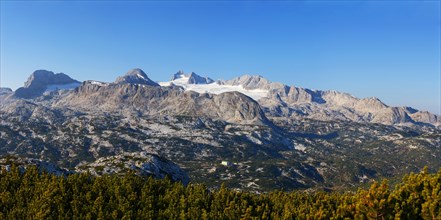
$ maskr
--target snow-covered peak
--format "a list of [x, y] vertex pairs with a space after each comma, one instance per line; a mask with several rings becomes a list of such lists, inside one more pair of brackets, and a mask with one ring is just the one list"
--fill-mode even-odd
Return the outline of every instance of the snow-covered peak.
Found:
[[208, 77], [202, 77], [193, 72], [189, 74], [186, 74], [182, 71], [178, 71], [175, 75], [174, 73], [172, 80], [168, 82], [158, 82], [162, 86], [171, 86], [173, 85], [182, 87], [185, 91], [192, 91], [200, 93], [220, 94], [226, 92], [239, 92], [244, 94], [248, 96], [257, 101], [262, 98], [267, 96], [269, 91], [265, 89], [247, 89], [242, 85], [228, 85], [221, 83], [216, 82]]
[[177, 81], [181, 83], [194, 84], [209, 84], [214, 82], [215, 81], [208, 77], [203, 77], [199, 75], [194, 72], [188, 73], [190, 74], [186, 74], [181, 70], [179, 71], [173, 75], [172, 81]]
[[179, 70], [178, 72], [174, 74], [171, 80], [171, 81], [182, 78], [188, 78], [182, 70]]

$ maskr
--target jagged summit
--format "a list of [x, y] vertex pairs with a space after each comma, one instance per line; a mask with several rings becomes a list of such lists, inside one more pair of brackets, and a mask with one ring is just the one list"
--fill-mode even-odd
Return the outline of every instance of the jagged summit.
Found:
[[174, 74], [173, 75], [173, 76], [171, 80], [172, 81], [177, 80], [175, 79], [179, 79], [185, 77], [185, 75], [184, 71], [180, 70], [176, 73]]
[[125, 75], [117, 78], [115, 82], [117, 84], [127, 84], [125, 83], [132, 84], [140, 84], [152, 86], [158, 86], [160, 85], [148, 78], [148, 77], [144, 71], [138, 68], [134, 68], [134, 69], [129, 70]]
[[38, 70], [34, 71], [25, 83], [24, 87], [21, 87], [15, 91], [15, 96], [22, 98], [33, 98], [42, 95], [46, 91], [63, 90], [67, 90], [72, 89], [78, 87], [81, 83], [78, 81], [73, 79], [67, 75], [63, 73], [59, 73], [55, 74], [53, 72], [45, 70]]
[[191, 74], [186, 74], [181, 70], [180, 70], [172, 76], [172, 81], [178, 81], [182, 83], [193, 84], [209, 84], [214, 82], [215, 81], [208, 77], [204, 77], [200, 76], [194, 72], [189, 73]]

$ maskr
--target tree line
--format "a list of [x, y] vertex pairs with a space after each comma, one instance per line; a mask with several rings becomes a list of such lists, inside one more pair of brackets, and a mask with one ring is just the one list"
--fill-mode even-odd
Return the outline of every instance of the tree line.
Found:
[[419, 174], [412, 173], [404, 177], [392, 190], [386, 181], [372, 183], [368, 189], [360, 189], [356, 192], [348, 193], [334, 193], [318, 192], [310, 193], [294, 191], [290, 192], [275, 191], [262, 194], [232, 190], [222, 186], [218, 189], [210, 190], [203, 184], [190, 184], [186, 186], [168, 179], [161, 180], [143, 177], [130, 173], [123, 176], [107, 175], [96, 177], [87, 173], [73, 174], [66, 177], [40, 172], [33, 166], [28, 167], [24, 173], [17, 167], [13, 166], [10, 171], [2, 170], [0, 174], [0, 219], [441, 219], [441, 169], [436, 174], [429, 174], [426, 168]]

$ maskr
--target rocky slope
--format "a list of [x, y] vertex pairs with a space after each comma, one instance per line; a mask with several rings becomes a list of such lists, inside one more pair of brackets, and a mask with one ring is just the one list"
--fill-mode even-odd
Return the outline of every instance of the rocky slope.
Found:
[[260, 108], [259, 104], [250, 98], [238, 92], [228, 92], [217, 95], [207, 94], [202, 94], [190, 91], [186, 92], [178, 87], [169, 87], [151, 86], [140, 84], [109, 84], [104, 86], [86, 82], [79, 87], [64, 98], [54, 103], [53, 106], [58, 107], [67, 107], [73, 109], [80, 109], [84, 111], [100, 111], [117, 113], [122, 112], [130, 112], [145, 115], [182, 115], [206, 117], [220, 119], [228, 122], [239, 123], [266, 124], [268, 120]]
[[356, 122], [378, 123], [388, 125], [398, 125], [411, 126], [426, 125], [436, 127], [441, 127], [441, 117], [432, 113], [419, 111], [406, 107], [391, 107], [386, 105], [377, 98], [368, 98], [360, 99], [348, 94], [335, 91], [326, 91], [312, 90], [270, 82], [262, 77], [245, 75], [228, 81], [221, 82], [221, 84], [232, 85], [240, 85], [249, 90], [263, 89], [268, 91], [268, 95], [257, 100], [268, 115], [280, 117], [288, 117], [297, 119], [306, 118], [329, 121], [330, 120], [346, 120]]
[[57, 165], [53, 163], [37, 159], [28, 158], [24, 158], [13, 156], [8, 156], [0, 158], [0, 170], [5, 170], [9, 172], [11, 170], [12, 166], [14, 166], [18, 167], [22, 171], [26, 170], [29, 166], [36, 166], [40, 173], [41, 172], [45, 172], [59, 176], [65, 176], [73, 173], [75, 173], [67, 169], [63, 168], [62, 168]]
[[349, 94], [335, 91], [327, 91], [313, 90], [271, 82], [261, 76], [244, 75], [230, 80], [222, 80], [208, 84], [194, 85], [178, 77], [173, 77], [172, 81], [160, 83], [160, 85], [164, 86], [172, 84], [178, 85], [187, 91], [194, 91], [200, 93], [220, 94], [229, 91], [236, 91], [244, 94], [256, 100], [265, 112], [267, 116], [298, 119], [307, 118], [326, 121], [341, 120], [363, 123], [378, 123], [388, 125], [392, 125], [414, 127], [428, 126], [437, 128], [441, 128], [441, 117], [437, 115], [427, 112], [423, 112], [407, 107], [392, 107], [385, 104], [377, 98], [373, 97], [360, 99]]
[[[6, 113], [0, 111], [0, 155], [15, 155], [47, 161], [66, 168], [93, 172], [98, 174], [125, 172], [130, 168], [136, 171], [147, 166], [153, 169], [147, 172], [160, 177], [163, 172], [150, 164], [149, 154], [156, 155], [174, 162], [187, 173], [192, 182], [204, 183], [211, 187], [218, 187], [223, 181], [228, 186], [244, 190], [263, 191], [282, 188], [288, 190], [296, 189], [323, 188], [336, 190], [362, 184], [373, 179], [397, 177], [428, 165], [435, 170], [441, 166], [441, 132], [434, 130], [423, 131], [376, 124], [362, 124], [345, 121], [331, 121], [325, 122], [308, 119], [299, 120], [272, 118], [273, 126], [229, 123], [224, 121], [201, 117], [164, 115], [152, 117], [128, 114], [124, 115], [105, 113], [65, 112], [55, 108], [44, 109], [38, 106], [22, 106], [31, 112], [26, 120], [19, 121], [18, 112]], [[176, 178], [183, 175], [170, 171]], [[222, 161], [230, 162], [228, 166], [222, 165]], [[165, 168], [161, 170], [177, 170]]]
[[337, 190], [360, 185], [373, 179], [396, 177], [419, 169], [428, 164], [434, 171], [441, 167], [441, 131], [435, 127], [439, 121], [439, 116], [405, 107], [390, 107], [375, 98], [359, 99], [348, 94], [331, 91], [316, 91], [271, 82], [259, 76], [245, 76], [229, 81], [194, 84], [182, 77], [167, 83], [153, 83], [142, 70], [133, 69], [112, 83], [106, 83], [89, 80], [72, 90], [44, 92], [33, 98], [22, 98], [9, 92], [2, 96], [0, 104], [0, 156], [13, 155], [33, 160], [45, 161], [70, 170], [89, 171], [98, 175], [109, 173], [122, 173], [133, 170], [141, 175], [151, 175], [157, 177], [169, 175], [176, 180], [200, 182], [216, 188], [223, 182], [232, 187], [243, 190], [264, 191], [275, 189], [326, 189]]
[[181, 182], [186, 185], [190, 180], [187, 173], [180, 168], [179, 166], [168, 160], [157, 155], [142, 152], [140, 153], [125, 153], [121, 155], [102, 157], [95, 161], [90, 163], [81, 163], [74, 168], [78, 172], [89, 172], [94, 175], [115, 174], [124, 174], [130, 171], [134, 171], [137, 175], [146, 176], [151, 176], [158, 179], [162, 179], [168, 176], [172, 180], [176, 182]]
[[87, 172], [97, 176], [107, 174], [124, 174], [128, 172], [134, 172], [138, 175], [143, 176], [150, 176], [154, 178], [161, 179], [168, 177], [173, 181], [177, 182], [181, 182], [185, 185], [189, 183], [189, 179], [188, 174], [177, 165], [157, 155], [142, 152], [140, 153], [127, 153], [116, 156], [102, 157], [93, 162], [83, 162], [78, 165], [72, 170], [60, 167], [54, 163], [48, 162], [43, 160], [16, 156], [9, 156], [0, 157], [0, 170], [10, 171], [13, 165], [22, 170], [26, 170], [30, 166], [36, 166], [39, 171], [53, 174], [66, 176], [75, 173], [82, 173]]

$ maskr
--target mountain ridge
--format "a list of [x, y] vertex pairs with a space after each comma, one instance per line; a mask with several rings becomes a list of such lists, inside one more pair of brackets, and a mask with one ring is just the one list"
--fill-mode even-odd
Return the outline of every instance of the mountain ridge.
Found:
[[70, 93], [64, 98], [53, 103], [54, 107], [65, 107], [81, 109], [89, 111], [95, 111], [97, 110], [109, 112], [134, 112], [147, 115], [189, 115], [216, 118], [231, 122], [237, 123], [266, 124], [268, 120], [260, 108], [259, 104], [252, 99], [238, 92], [229, 92], [216, 95], [206, 94], [202, 94], [190, 91], [184, 91], [176, 87], [162, 87], [156, 84], [150, 85], [149, 84], [127, 83], [100, 84], [95, 82], [84, 81], [82, 85]]
[[[285, 85], [278, 82], [272, 82], [259, 75], [243, 75], [230, 80], [219, 80], [209, 85], [227, 86], [231, 86], [229, 89], [243, 93], [255, 99], [262, 107], [267, 115], [282, 117], [293, 117], [298, 119], [301, 117], [306, 117], [319, 120], [350, 120], [356, 122], [379, 123], [389, 125], [400, 125], [404, 126], [427, 125], [441, 128], [441, 117], [435, 114], [429, 112], [423, 113], [415, 109], [410, 110], [406, 107], [390, 107], [376, 97], [362, 98], [357, 98], [350, 94], [332, 90], [324, 91]], [[217, 95], [216, 88], [198, 89], [196, 85], [191, 86], [181, 85], [185, 89], [200, 92], [212, 92]], [[257, 90], [268, 93], [265, 95], [255, 95], [250, 93]], [[174, 83], [173, 79], [170, 83]]]
[[[193, 72], [186, 74], [182, 71], [174, 73], [171, 81], [157, 83], [152, 80], [139, 68], [129, 70], [125, 75], [116, 78], [114, 84], [137, 84], [157, 87], [172, 86], [182, 87], [184, 91], [193, 91], [199, 93], [210, 93], [218, 95], [227, 92], [238, 92], [246, 95], [257, 101], [267, 115], [277, 117], [287, 117], [299, 119], [303, 117], [319, 120], [348, 120], [356, 122], [379, 123], [388, 125], [415, 126], [426, 125], [441, 128], [441, 117], [432, 113], [419, 111], [415, 109], [406, 107], [390, 107], [376, 97], [366, 98], [358, 98], [346, 93], [331, 90], [327, 91], [315, 90], [294, 86], [290, 86], [277, 82], [272, 82], [259, 75], [244, 75], [228, 80], [221, 80], [215, 81], [207, 77], [200, 76]], [[36, 70], [29, 78], [24, 87], [17, 89], [13, 95], [20, 98], [34, 98], [40, 96], [51, 82], [74, 83], [79, 82], [62, 73], [57, 75], [52, 72], [43, 70]], [[89, 84], [99, 85], [100, 87], [112, 84], [88, 80]], [[9, 94], [5, 91], [1, 95]]]
[[[229, 81], [219, 81], [206, 84], [195, 84], [176, 81], [148, 85], [148, 76], [135, 68], [113, 82], [85, 81], [73, 89], [61, 87], [54, 91], [46, 91], [34, 98], [19, 98], [8, 92], [0, 96], [0, 157], [9, 155], [51, 162], [58, 166], [84, 172], [95, 172], [99, 175], [109, 173], [123, 173], [132, 168], [137, 172], [155, 174], [156, 178], [164, 175], [159, 167], [168, 168], [172, 176], [187, 180], [183, 172], [174, 172], [182, 168], [192, 182], [204, 183], [211, 187], [217, 187], [223, 182], [235, 189], [262, 192], [277, 188], [292, 189], [339, 189], [356, 186], [378, 178], [393, 177], [421, 169], [425, 164], [441, 167], [441, 132], [434, 127], [439, 120], [438, 116], [407, 107], [390, 107], [376, 98], [359, 99], [347, 93], [314, 90], [274, 83], [260, 76], [245, 76]], [[177, 164], [170, 167], [159, 165], [150, 155], [156, 155]]]

